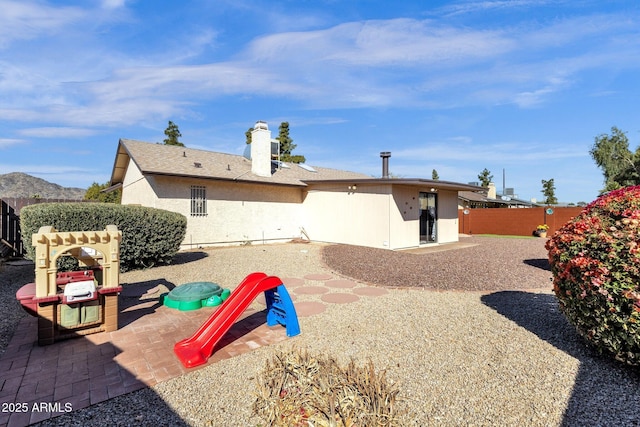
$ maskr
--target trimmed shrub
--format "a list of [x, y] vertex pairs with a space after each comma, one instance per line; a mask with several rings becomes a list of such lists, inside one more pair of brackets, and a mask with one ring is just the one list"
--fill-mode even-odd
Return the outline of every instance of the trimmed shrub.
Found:
[[58, 231], [90, 231], [103, 230], [108, 224], [115, 224], [122, 232], [122, 241], [120, 247], [120, 259], [121, 271], [151, 267], [160, 264], [169, 264], [176, 253], [186, 233], [186, 218], [180, 214], [159, 209], [137, 206], [94, 203], [46, 203], [27, 206], [20, 211], [21, 229], [28, 258], [35, 259], [35, 249], [31, 244], [31, 235], [38, 232], [40, 226], [52, 226]]
[[257, 379], [258, 394], [253, 406], [253, 412], [264, 420], [270, 426], [334, 426], [338, 427], [359, 426], [373, 426], [388, 427], [408, 425], [408, 412], [397, 407], [399, 390], [397, 386], [387, 381], [385, 372], [376, 373], [372, 361], [364, 366], [357, 366], [353, 360], [345, 367], [340, 367], [335, 359], [329, 356], [314, 355], [300, 349], [276, 353], [272, 359], [268, 360], [263, 371]]
[[618, 360], [633, 365], [640, 365], [640, 185], [615, 190], [600, 197], [587, 206], [581, 213], [558, 230], [547, 243], [555, 293], [561, 310], [581, 335], [601, 353], [610, 354]]

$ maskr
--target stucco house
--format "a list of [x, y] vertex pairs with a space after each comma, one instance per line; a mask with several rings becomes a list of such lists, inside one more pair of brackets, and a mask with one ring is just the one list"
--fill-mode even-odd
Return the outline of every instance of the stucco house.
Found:
[[181, 246], [185, 249], [202, 246], [231, 245], [253, 242], [274, 242], [302, 238], [317, 242], [341, 243], [391, 249], [409, 248], [458, 241], [458, 191], [474, 191], [475, 186], [438, 180], [389, 178], [388, 173], [389, 152], [382, 152], [382, 179], [347, 171], [280, 162], [277, 157], [277, 141], [272, 139], [267, 123], [257, 122], [252, 135], [252, 142], [243, 156], [123, 139], [119, 141], [110, 184], [122, 188], [122, 204], [138, 204], [182, 213], [188, 218], [186, 238]]

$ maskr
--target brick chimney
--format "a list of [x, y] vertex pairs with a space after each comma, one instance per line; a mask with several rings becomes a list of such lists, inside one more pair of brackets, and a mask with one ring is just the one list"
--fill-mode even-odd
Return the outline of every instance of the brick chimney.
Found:
[[252, 132], [251, 149], [252, 173], [258, 176], [265, 177], [272, 177], [271, 172], [272, 168], [271, 163], [271, 132], [269, 131], [267, 123], [263, 121], [257, 121]]

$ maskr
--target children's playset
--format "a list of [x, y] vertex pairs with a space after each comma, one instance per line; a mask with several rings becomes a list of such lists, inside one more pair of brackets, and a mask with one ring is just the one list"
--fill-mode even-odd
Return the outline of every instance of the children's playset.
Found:
[[221, 288], [218, 284], [207, 282], [192, 282], [176, 287], [163, 297], [162, 301], [165, 306], [183, 311], [197, 310], [203, 307], [213, 307], [221, 304], [230, 296], [230, 290]]
[[[59, 232], [50, 226], [42, 227], [32, 237], [32, 244], [36, 247], [35, 266], [35, 283], [28, 284], [19, 289], [16, 296], [23, 308], [30, 314], [38, 318], [38, 345], [47, 345], [63, 339], [101, 332], [110, 332], [118, 329], [118, 300], [122, 287], [119, 282], [120, 252], [121, 233], [115, 225], [109, 225], [102, 231]], [[255, 272], [248, 275], [232, 293], [211, 282], [193, 282], [176, 287], [163, 298], [163, 305], [184, 311], [219, 306], [193, 335], [174, 344], [174, 352], [185, 367], [191, 368], [205, 363], [215, 350], [216, 345], [258, 295], [264, 293], [267, 309], [267, 325], [272, 326], [279, 324], [285, 327], [287, 336], [291, 337], [300, 334], [299, 323], [294, 305], [282, 281], [277, 277]], [[70, 256], [78, 260], [79, 271], [58, 272], [58, 260], [64, 256]]]
[[216, 345], [245, 310], [259, 294], [264, 293], [267, 306], [267, 325], [272, 326], [279, 324], [286, 327], [287, 336], [291, 337], [300, 334], [299, 324], [295, 308], [282, 280], [275, 276], [269, 276], [261, 272], [255, 272], [248, 275], [219, 307], [192, 336], [176, 343], [173, 350], [185, 367], [190, 368], [204, 364], [212, 354]]
[[[43, 345], [51, 344], [61, 339], [105, 331], [113, 331], [118, 329], [118, 296], [122, 288], [119, 283], [119, 252], [121, 233], [115, 225], [108, 225], [103, 231], [59, 232], [50, 226], [41, 227], [38, 232], [32, 236], [32, 244], [36, 247], [35, 260], [35, 283], [28, 284], [19, 289], [16, 296], [24, 309], [30, 314], [38, 317], [38, 344]], [[69, 255], [78, 261], [81, 271], [58, 272], [57, 265], [58, 258]]]

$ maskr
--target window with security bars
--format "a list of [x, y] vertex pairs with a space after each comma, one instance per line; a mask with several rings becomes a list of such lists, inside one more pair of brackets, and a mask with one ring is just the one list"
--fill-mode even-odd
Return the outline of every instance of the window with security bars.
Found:
[[207, 216], [206, 195], [206, 188], [203, 186], [191, 186], [191, 216]]

